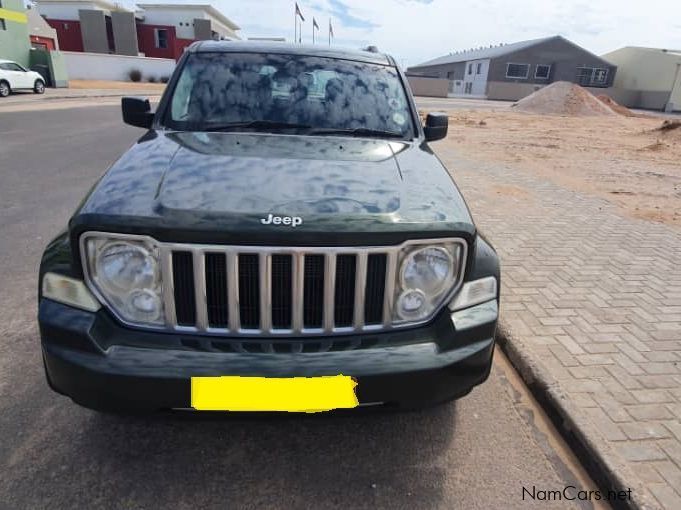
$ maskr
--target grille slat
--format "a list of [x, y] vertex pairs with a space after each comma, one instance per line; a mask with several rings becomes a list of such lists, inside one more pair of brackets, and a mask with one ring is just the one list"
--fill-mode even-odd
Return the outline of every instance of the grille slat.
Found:
[[[393, 305], [397, 268], [403, 246], [380, 248], [308, 248], [212, 246], [165, 244], [160, 249], [164, 285], [163, 292], [167, 328], [186, 332], [193, 331], [211, 334], [261, 336], [301, 335], [305, 336], [366, 331], [374, 332], [399, 326], [393, 324]], [[458, 245], [462, 265], [465, 264], [466, 246], [462, 240], [450, 240]], [[305, 352], [304, 340], [297, 352]]]
[[385, 283], [384, 287], [383, 318], [383, 324], [386, 328], [391, 324], [393, 312], [393, 302], [395, 290], [395, 277], [388, 278], [387, 275], [395, 275], [397, 270], [397, 254], [394, 252], [389, 252], [386, 256], [386, 270], [384, 274], [384, 279]]
[[335, 315], [334, 311], [335, 305], [336, 267], [336, 254], [327, 254], [325, 257], [325, 275], [324, 284], [323, 307], [323, 327], [326, 332], [332, 332], [334, 327], [334, 321]]
[[272, 291], [271, 268], [272, 256], [268, 254], [258, 254], [259, 280], [260, 287], [259, 291], [260, 303], [259, 311], [260, 317], [260, 330], [266, 332], [270, 332], [272, 325]]
[[162, 274], [167, 275], [163, 280], [163, 301], [166, 320], [168, 325], [173, 328], [177, 326], [177, 319], [175, 309], [174, 282], [173, 273], [173, 253], [170, 249], [163, 248], [161, 251], [161, 266]]
[[367, 275], [368, 255], [365, 253], [359, 253], [357, 256], [357, 264], [355, 276], [355, 288], [353, 322], [354, 329], [359, 329], [363, 327], [365, 323], [364, 307], [367, 281]]
[[204, 331], [208, 328], [208, 323], [206, 293], [205, 266], [205, 254], [197, 250], [193, 251], [193, 268], [195, 292], [196, 318], [196, 326], [199, 330]]
[[301, 332], [304, 326], [304, 299], [305, 277], [305, 256], [300, 253], [293, 255], [292, 278], [292, 296], [293, 301], [292, 306], [293, 310], [292, 315], [292, 330], [297, 333]]

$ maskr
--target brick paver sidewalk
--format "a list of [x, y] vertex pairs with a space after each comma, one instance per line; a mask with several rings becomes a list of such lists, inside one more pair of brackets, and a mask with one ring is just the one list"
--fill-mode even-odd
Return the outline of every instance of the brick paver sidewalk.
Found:
[[567, 420], [622, 485], [632, 488], [636, 504], [641, 507], [681, 509], [681, 231], [664, 225], [628, 218], [605, 200], [564, 189], [522, 170], [464, 160], [444, 142], [435, 148], [452, 172], [467, 199], [477, 223], [494, 244], [502, 259], [502, 298], [501, 321], [514, 350], [520, 353], [533, 376], [541, 379]]

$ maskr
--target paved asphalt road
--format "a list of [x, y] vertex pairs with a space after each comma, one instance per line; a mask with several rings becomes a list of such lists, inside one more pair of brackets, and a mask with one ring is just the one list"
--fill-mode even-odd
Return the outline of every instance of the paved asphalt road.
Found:
[[92, 413], [49, 391], [43, 376], [36, 323], [36, 277], [40, 254], [49, 239], [60, 230], [86, 191], [116, 157], [142, 133], [122, 124], [116, 106], [86, 107], [44, 111], [5, 112], [0, 110], [0, 509], [77, 508], [240, 508], [245, 507], [306, 508], [483, 508], [533, 506], [540, 508], [566, 508], [568, 503], [522, 501], [522, 487], [560, 491], [566, 484], [593, 488], [533, 403], [499, 354], [489, 381], [458, 403], [416, 413], [364, 413], [352, 416], [226, 417], [188, 415], [141, 417], [117, 417]]

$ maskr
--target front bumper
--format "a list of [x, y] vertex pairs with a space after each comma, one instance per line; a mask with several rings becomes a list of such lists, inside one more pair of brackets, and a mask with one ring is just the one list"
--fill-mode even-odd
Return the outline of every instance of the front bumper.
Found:
[[[341, 374], [355, 377], [358, 383], [357, 394], [360, 404], [395, 404], [407, 407], [426, 406], [462, 396], [488, 377], [493, 353], [496, 315], [488, 322], [478, 325], [470, 313], [444, 311], [430, 324], [418, 328], [349, 337], [352, 348], [326, 350], [322, 352], [282, 352], [279, 347], [289, 340], [256, 341], [269, 347], [259, 352], [226, 345], [241, 344], [243, 339], [224, 339], [136, 330], [120, 326], [104, 309], [95, 313], [83, 311], [42, 298], [38, 309], [43, 354], [48, 382], [54, 390], [70, 397], [78, 404], [95, 409], [145, 411], [191, 407], [190, 378], [194, 376], [219, 376], [228, 375], [280, 377], [336, 375]], [[314, 343], [316, 339], [306, 338], [303, 342]], [[317, 339], [321, 345], [326, 339]]]

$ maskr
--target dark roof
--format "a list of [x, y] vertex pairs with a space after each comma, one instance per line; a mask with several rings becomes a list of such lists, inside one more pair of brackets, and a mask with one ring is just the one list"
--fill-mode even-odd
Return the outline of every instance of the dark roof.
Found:
[[385, 54], [317, 45], [305, 45], [276, 42], [254, 41], [202, 41], [189, 46], [188, 51], [194, 52], [255, 53], [288, 54], [293, 55], [324, 57], [386, 65], [394, 65], [392, 58]]
[[481, 59], [490, 59], [495, 58], [539, 44], [557, 38], [561, 38], [561, 36], [553, 36], [542, 38], [529, 40], [498, 46], [469, 50], [444, 56], [410, 67], [412, 69], [423, 67], [462, 62]]

